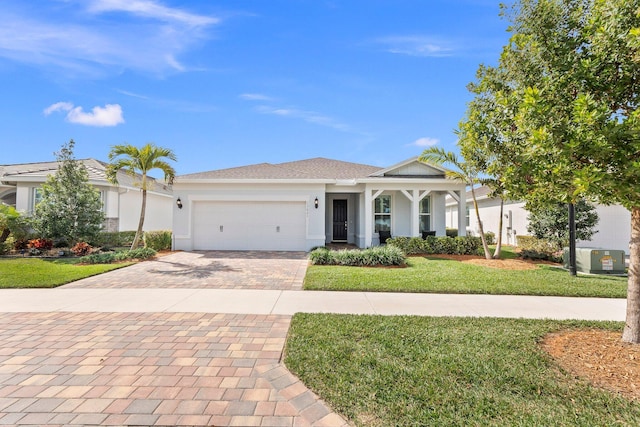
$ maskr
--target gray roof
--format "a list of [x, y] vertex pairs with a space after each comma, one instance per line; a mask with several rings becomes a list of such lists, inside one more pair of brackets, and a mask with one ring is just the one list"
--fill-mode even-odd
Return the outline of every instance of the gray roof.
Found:
[[[59, 162], [54, 161], [50, 162], [28, 163], [22, 164], [0, 165], [0, 182], [14, 182], [26, 178], [31, 181], [44, 182], [48, 176], [54, 174], [57, 170], [59, 166]], [[99, 183], [110, 186], [113, 185], [107, 180], [106, 171], [107, 163], [99, 161], [95, 159], [80, 159], [79, 162], [83, 163], [87, 170], [90, 181]], [[132, 176], [123, 171], [119, 171], [117, 177], [120, 186], [136, 187], [135, 180]], [[152, 178], [152, 182], [151, 191], [168, 194], [171, 194], [171, 187]]]
[[376, 166], [346, 162], [318, 157], [305, 160], [274, 164], [268, 163], [263, 163], [252, 165], [184, 175], [179, 176], [176, 180], [207, 179], [348, 179], [363, 178], [383, 169]]

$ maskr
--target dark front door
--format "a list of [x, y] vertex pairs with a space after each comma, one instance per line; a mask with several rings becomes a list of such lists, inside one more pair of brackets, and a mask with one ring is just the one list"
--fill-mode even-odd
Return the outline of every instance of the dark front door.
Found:
[[333, 200], [333, 241], [347, 241], [347, 200]]

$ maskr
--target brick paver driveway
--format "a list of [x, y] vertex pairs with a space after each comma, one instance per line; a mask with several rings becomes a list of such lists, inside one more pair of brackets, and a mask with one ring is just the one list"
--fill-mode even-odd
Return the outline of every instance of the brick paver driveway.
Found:
[[[280, 360], [291, 316], [270, 315], [197, 313], [89, 313], [50, 312], [46, 313], [0, 313], [0, 425], [146, 425], [337, 426], [346, 425], [345, 421], [334, 413], [281, 364]], [[306, 260], [298, 254], [182, 252], [66, 285], [70, 287], [239, 287], [245, 289], [300, 289], [306, 266]]]
[[301, 290], [307, 263], [306, 253], [301, 252], [201, 251], [199, 252], [180, 252], [161, 257], [156, 260], [137, 264], [128, 268], [114, 271], [68, 284], [66, 288], [90, 287], [111, 288], [184, 288], [255, 289], [286, 290]]

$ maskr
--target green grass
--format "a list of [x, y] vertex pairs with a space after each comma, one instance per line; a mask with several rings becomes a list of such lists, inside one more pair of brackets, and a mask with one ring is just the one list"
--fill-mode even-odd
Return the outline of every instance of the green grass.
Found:
[[295, 314], [286, 346], [285, 365], [333, 408], [359, 426], [581, 426], [640, 425], [640, 405], [594, 387], [560, 370], [537, 344], [546, 333], [560, 329], [589, 326], [621, 331], [621, 323], [607, 323], [510, 319], [399, 317], [311, 314]]
[[540, 265], [534, 270], [502, 270], [444, 259], [417, 257], [409, 257], [406, 268], [370, 268], [335, 266], [309, 266], [304, 283], [304, 290], [405, 292], [456, 293], [483, 294], [534, 295], [626, 298], [627, 281], [626, 277], [580, 275], [572, 278], [566, 271], [547, 265]]
[[74, 265], [78, 262], [78, 258], [63, 258], [50, 260], [35, 258], [1, 258], [0, 263], [0, 288], [49, 288], [59, 286], [77, 280], [133, 264], [129, 263], [91, 265]]

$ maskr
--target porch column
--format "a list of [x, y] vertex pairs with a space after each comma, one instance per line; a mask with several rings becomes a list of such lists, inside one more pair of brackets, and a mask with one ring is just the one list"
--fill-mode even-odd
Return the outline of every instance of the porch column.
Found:
[[412, 237], [417, 237], [420, 235], [419, 230], [419, 203], [422, 199], [419, 195], [419, 190], [409, 190], [411, 191], [404, 190], [400, 190], [411, 202], [411, 229], [410, 233]]
[[459, 191], [455, 193], [458, 195], [458, 236], [466, 236], [466, 202], [465, 197], [466, 195], [466, 191]]
[[373, 201], [372, 196], [372, 190], [367, 188], [364, 193], [365, 193], [364, 226], [364, 247], [368, 248], [372, 246], [372, 237], [373, 229], [372, 222], [373, 218], [372, 205]]

